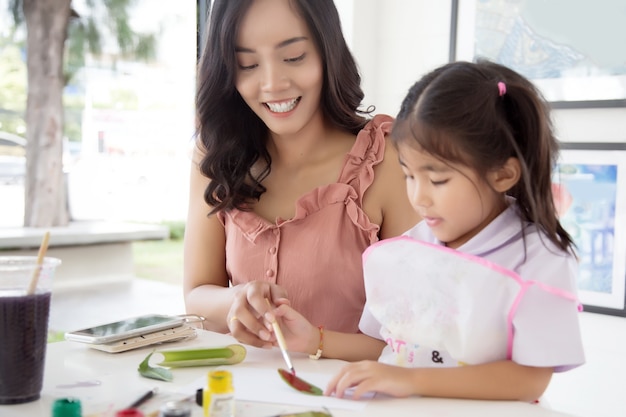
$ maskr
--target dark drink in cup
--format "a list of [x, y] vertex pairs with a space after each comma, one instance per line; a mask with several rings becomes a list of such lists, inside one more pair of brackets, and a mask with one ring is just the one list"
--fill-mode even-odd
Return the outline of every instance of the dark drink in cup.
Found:
[[42, 390], [51, 295], [51, 283], [55, 268], [62, 262], [55, 258], [44, 258], [42, 265], [37, 265], [37, 258], [26, 256], [0, 256], [0, 404], [17, 404], [38, 400]]
[[50, 300], [51, 292], [36, 293], [31, 295], [17, 295], [3, 294], [0, 290], [0, 333], [2, 337], [0, 341], [0, 404], [14, 404], [32, 401], [39, 398], [42, 387], [42, 379], [45, 356]]

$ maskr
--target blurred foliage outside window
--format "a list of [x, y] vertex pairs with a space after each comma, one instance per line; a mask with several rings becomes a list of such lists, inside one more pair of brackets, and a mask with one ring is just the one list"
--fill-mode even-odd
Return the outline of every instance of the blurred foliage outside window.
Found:
[[[141, 33], [152, 34], [155, 47], [154, 51], [142, 51], [155, 57], [151, 60], [129, 59], [114, 41], [111, 34], [101, 28], [100, 54], [92, 54], [78, 46], [94, 40], [86, 40], [88, 24], [98, 24], [97, 13], [81, 25], [71, 24], [65, 53], [66, 85], [63, 96], [65, 153], [64, 164], [69, 175], [69, 197], [70, 215], [74, 220], [103, 218], [119, 220], [161, 221], [183, 219], [186, 203], [188, 167], [193, 140], [197, 21], [196, 2], [188, 0], [174, 2], [167, 0], [137, 0], [128, 12], [129, 25]], [[15, 30], [6, 0], [0, 0], [0, 130], [23, 136], [26, 129], [24, 114], [26, 106], [27, 80], [24, 28]], [[72, 6], [83, 19], [92, 11], [82, 1], [72, 1]]]

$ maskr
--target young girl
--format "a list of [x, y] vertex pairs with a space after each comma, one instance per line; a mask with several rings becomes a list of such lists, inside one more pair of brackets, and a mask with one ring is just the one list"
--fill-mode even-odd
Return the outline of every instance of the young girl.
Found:
[[[541, 396], [555, 371], [563, 371], [585, 363], [578, 323], [578, 303], [575, 297], [577, 265], [572, 239], [558, 221], [551, 193], [551, 175], [558, 145], [552, 131], [548, 109], [537, 90], [526, 78], [503, 66], [488, 62], [453, 62], [426, 75], [411, 88], [401, 107], [392, 135], [406, 179], [407, 193], [415, 211], [424, 219], [402, 237], [376, 243], [363, 255], [367, 300], [359, 329], [366, 335], [388, 342], [378, 362], [366, 361], [348, 365], [330, 381], [326, 393], [341, 396], [352, 386], [356, 397], [374, 390], [394, 396], [421, 395], [425, 396], [533, 401]], [[284, 306], [276, 310], [293, 339], [296, 332], [310, 343], [304, 345], [311, 351], [317, 341], [314, 328], [304, 332], [306, 327]], [[340, 336], [329, 333], [324, 342], [334, 346]]]
[[262, 315], [269, 309], [266, 299], [275, 304], [287, 302], [314, 324], [355, 335], [365, 301], [361, 256], [366, 247], [382, 238], [397, 236], [409, 229], [418, 219], [404, 192], [394, 146], [386, 146], [392, 118], [383, 114], [368, 118], [369, 111], [359, 111], [363, 97], [358, 69], [342, 35], [339, 16], [332, 0], [213, 0], [206, 43], [198, 68], [197, 118], [199, 135], [191, 177], [190, 203], [185, 234], [184, 292], [187, 312], [205, 316], [205, 329], [230, 333], [244, 344], [270, 346], [274, 338], [264, 327]]

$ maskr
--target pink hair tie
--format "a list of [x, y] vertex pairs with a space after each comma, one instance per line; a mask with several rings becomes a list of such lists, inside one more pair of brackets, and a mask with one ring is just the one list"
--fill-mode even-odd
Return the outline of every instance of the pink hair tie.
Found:
[[503, 82], [501, 81], [497, 83], [498, 88], [499, 92], [499, 96], [501, 97], [506, 94], [506, 84]]

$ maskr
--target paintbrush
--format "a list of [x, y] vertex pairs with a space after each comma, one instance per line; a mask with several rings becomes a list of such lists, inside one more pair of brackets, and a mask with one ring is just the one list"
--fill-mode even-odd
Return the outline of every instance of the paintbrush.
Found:
[[[291, 373], [295, 376], [295, 370], [292, 363], [287, 351], [286, 342], [284, 338], [283, 334], [275, 318], [271, 322], [272, 327], [274, 332], [276, 336], [277, 341], [283, 357]], [[266, 302], [271, 309], [271, 305], [268, 299], [266, 297]]]

